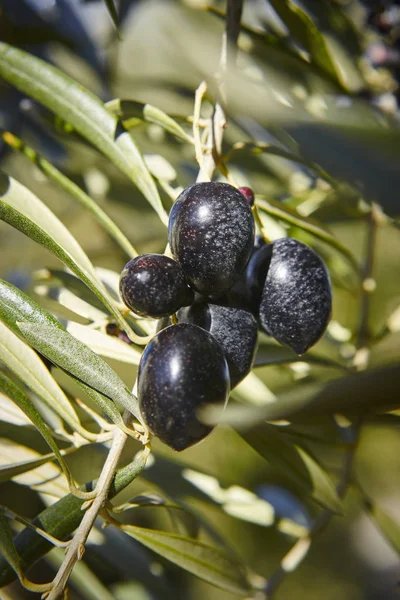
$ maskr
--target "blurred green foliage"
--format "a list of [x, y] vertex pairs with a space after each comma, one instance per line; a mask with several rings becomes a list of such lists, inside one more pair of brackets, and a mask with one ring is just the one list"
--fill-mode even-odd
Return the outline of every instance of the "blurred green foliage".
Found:
[[[221, 180], [225, 167], [237, 185], [249, 185], [254, 189], [265, 236], [272, 240], [288, 234], [314, 247], [327, 263], [333, 283], [333, 315], [326, 336], [301, 359], [261, 334], [255, 369], [233, 393], [222, 424], [202, 443], [177, 455], [155, 439], [148, 467], [117, 496], [117, 504], [132, 502], [136, 507], [118, 515], [122, 529], [94, 527], [83, 560], [75, 569], [70, 580], [71, 599], [166, 600], [173, 598], [223, 600], [247, 593], [240, 568], [220, 566], [226, 592], [189, 574], [148, 547], [123, 534], [123, 527], [136, 526], [184, 536], [226, 551], [233, 565], [246, 564], [251, 583], [259, 590], [248, 597], [263, 598], [267, 579], [279, 599], [372, 600], [396, 598], [400, 547], [398, 399], [400, 344], [399, 129], [398, 92], [398, 4], [355, 0], [245, 1], [237, 68], [225, 75], [227, 126], [223, 138]], [[120, 401], [134, 382], [141, 348], [108, 334], [117, 317], [138, 335], [153, 334], [155, 325], [118, 313], [118, 276], [128, 257], [137, 252], [164, 252], [166, 240], [165, 216], [181, 189], [195, 181], [198, 172], [192, 136], [194, 94], [202, 79], [208, 80], [208, 94], [201, 107], [204, 124], [210, 118], [218, 91], [213, 77], [218, 69], [226, 5], [223, 1], [55, 2], [53, 17], [36, 2], [6, 2], [0, 0], [0, 41], [28, 52], [29, 56], [0, 45], [0, 115], [2, 188], [0, 198], [2, 219], [15, 226], [0, 222], [0, 275], [61, 320], [68, 333], [99, 354], [113, 370]], [[47, 406], [38, 392], [49, 373], [33, 367], [37, 388], [4, 351], [0, 371], [16, 383], [56, 438], [75, 481], [80, 485], [97, 479], [107, 454], [107, 442], [93, 439], [99, 428], [75, 397], [95, 411], [110, 400], [102, 380], [95, 386], [89, 375], [85, 378], [30, 337], [30, 344], [55, 362]], [[29, 520], [51, 506], [58, 518], [56, 500], [70, 498], [64, 476], [56, 463], [47, 461], [48, 447], [27, 416], [14, 408], [10, 386], [0, 388], [0, 503]], [[7, 331], [8, 350], [22, 348], [16, 316], [40, 310], [21, 298], [21, 313], [0, 294], [0, 316]], [[305, 560], [281, 581], [280, 561], [308, 530], [316, 532]], [[28, 570], [29, 579], [42, 583], [52, 579], [62, 560], [62, 550], [54, 549]], [[56, 402], [61, 402], [93, 437], [78, 444]], [[56, 230], [62, 254], [39, 231], [29, 237], [27, 220], [57, 238], [47, 206], [69, 231]], [[39, 56], [95, 94], [96, 99], [61, 77], [58, 91], [53, 75], [34, 58]], [[2, 590], [1, 598], [34, 598], [16, 581]], [[129, 464], [140, 445], [130, 437], [120, 463]], [[28, 348], [25, 366], [36, 365]], [[15, 534], [24, 526], [9, 520]], [[14, 309], [14, 330], [7, 320]], [[90, 367], [109, 373], [105, 364]], [[60, 259], [79, 277], [65, 271]], [[120, 427], [117, 415], [106, 414]], [[117, 117], [130, 134], [118, 128]], [[111, 233], [102, 214], [111, 219]], [[45, 78], [52, 90], [42, 90]], [[229, 567], [234, 581], [227, 584]], [[123, 39], [117, 40], [115, 23]]]

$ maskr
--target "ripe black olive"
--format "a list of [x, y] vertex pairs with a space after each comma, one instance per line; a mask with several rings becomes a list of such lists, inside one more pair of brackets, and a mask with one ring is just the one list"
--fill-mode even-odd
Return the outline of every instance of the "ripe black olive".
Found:
[[250, 259], [245, 270], [226, 295], [224, 299], [224, 304], [250, 311], [258, 319], [258, 315], [261, 297], [272, 254], [272, 244], [266, 244], [261, 236], [257, 236]]
[[[283, 344], [290, 346], [298, 354], [302, 354], [318, 341], [326, 329], [331, 315], [332, 299], [331, 285], [329, 274], [322, 260], [313, 249], [298, 241], [290, 238], [284, 238], [275, 241], [268, 247], [271, 253], [268, 269], [262, 292], [259, 310], [259, 320], [262, 327], [267, 333]], [[268, 252], [262, 248], [259, 252]]]
[[180, 309], [178, 313], [179, 322], [186, 322], [196, 324], [212, 334], [224, 352], [228, 365], [232, 390], [251, 370], [255, 355], [257, 344], [257, 323], [252, 314], [245, 310], [203, 302], [196, 302], [189, 307]]
[[145, 348], [140, 361], [138, 379], [138, 397], [143, 417], [149, 428], [160, 440], [179, 452], [200, 441], [210, 433], [213, 428], [199, 421], [197, 414], [198, 409], [208, 404], [223, 404], [227, 400], [229, 393], [229, 370], [222, 350], [210, 333], [195, 325], [183, 323], [169, 326], [158, 333]]
[[143, 254], [129, 261], [125, 266], [121, 274], [120, 283], [120, 293], [125, 304], [135, 313], [141, 316], [157, 318], [173, 314], [181, 307], [190, 304], [194, 298], [193, 292], [187, 284], [181, 267], [178, 262], [164, 255], [158, 254]]
[[253, 248], [254, 236], [254, 222], [251, 210], [242, 193], [229, 184], [216, 182], [194, 184], [185, 189], [174, 204], [169, 221], [169, 241], [172, 253], [180, 263], [188, 281], [195, 290], [206, 296], [219, 296], [230, 288], [245, 268]]

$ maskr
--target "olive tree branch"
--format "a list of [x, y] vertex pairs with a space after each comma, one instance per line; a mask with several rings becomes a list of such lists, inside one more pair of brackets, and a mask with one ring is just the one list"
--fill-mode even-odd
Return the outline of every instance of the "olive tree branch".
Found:
[[[77, 561], [81, 560], [85, 550], [85, 543], [97, 517], [105, 504], [107, 500], [109, 491], [114, 477], [122, 451], [128, 438], [127, 434], [119, 428], [115, 428], [111, 446], [96, 486], [96, 496], [89, 506], [87, 502], [82, 505], [82, 509], [88, 506], [84, 516], [80, 524], [68, 546], [65, 557], [54, 579], [51, 591], [42, 596], [48, 600], [55, 600], [62, 595], [72, 570]], [[123, 416], [124, 423], [128, 424], [132, 416], [130, 412], [126, 410]]]

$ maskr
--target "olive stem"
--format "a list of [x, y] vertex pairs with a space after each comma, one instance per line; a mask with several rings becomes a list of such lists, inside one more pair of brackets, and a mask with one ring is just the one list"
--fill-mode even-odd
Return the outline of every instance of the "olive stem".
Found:
[[[122, 451], [128, 438], [127, 434], [118, 427], [114, 433], [111, 446], [96, 486], [96, 496], [87, 510], [83, 518], [68, 547], [64, 560], [53, 581], [52, 590], [43, 596], [49, 600], [55, 600], [61, 596], [66, 585], [71, 572], [77, 561], [82, 559], [85, 549], [85, 543], [97, 517], [106, 502], [110, 487], [114, 477]], [[126, 410], [123, 416], [124, 423], [127, 424], [132, 417], [131, 413]]]

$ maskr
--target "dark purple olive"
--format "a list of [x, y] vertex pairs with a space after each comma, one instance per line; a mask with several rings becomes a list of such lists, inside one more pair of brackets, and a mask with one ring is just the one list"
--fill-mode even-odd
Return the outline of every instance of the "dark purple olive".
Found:
[[[326, 329], [331, 315], [332, 299], [331, 286], [329, 274], [322, 260], [313, 249], [298, 241], [290, 238], [284, 238], [275, 241], [267, 247], [271, 252], [268, 270], [263, 288], [259, 310], [259, 319], [262, 329], [281, 343], [289, 346], [298, 354], [302, 354], [318, 341]], [[259, 252], [266, 251], [262, 248]]]
[[222, 350], [211, 334], [196, 325], [183, 323], [169, 326], [158, 333], [145, 348], [140, 361], [138, 379], [138, 397], [143, 417], [151, 432], [163, 442], [179, 452], [200, 441], [210, 433], [213, 428], [199, 421], [197, 414], [198, 410], [208, 404], [223, 404], [227, 399], [230, 391], [228, 366]]
[[187, 284], [181, 267], [178, 262], [164, 255], [158, 254], [144, 254], [133, 259], [126, 264], [121, 274], [120, 283], [120, 293], [123, 301], [129, 309], [138, 315], [143, 316], [157, 318], [173, 314], [181, 307], [190, 304], [194, 298], [193, 292]]
[[216, 297], [229, 289], [244, 270], [252, 251], [254, 239], [254, 222], [251, 210], [244, 196], [234, 187], [225, 183], [210, 182], [206, 183], [197, 183], [185, 189], [175, 203], [172, 209], [169, 222], [169, 241], [172, 253], [181, 265], [189, 284], [197, 291], [206, 296]]
[[261, 236], [257, 236], [252, 254], [244, 272], [238, 280], [228, 292], [224, 302], [231, 306], [250, 311], [257, 319], [265, 280], [267, 275], [272, 253], [272, 244], [266, 244]]
[[196, 302], [189, 307], [180, 309], [178, 313], [179, 322], [186, 322], [195, 324], [211, 333], [224, 352], [228, 365], [232, 390], [251, 370], [255, 355], [257, 344], [257, 323], [252, 314], [244, 310], [202, 302]]

